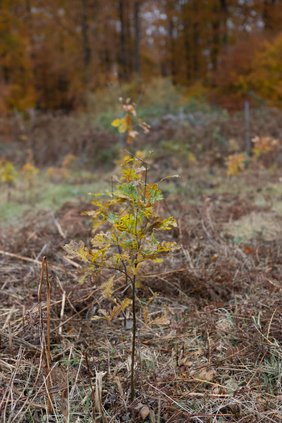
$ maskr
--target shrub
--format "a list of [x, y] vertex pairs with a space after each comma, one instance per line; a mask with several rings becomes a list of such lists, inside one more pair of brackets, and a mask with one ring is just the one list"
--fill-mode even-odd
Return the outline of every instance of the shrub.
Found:
[[7, 200], [10, 200], [11, 196], [11, 190], [15, 185], [18, 175], [18, 174], [12, 162], [8, 161], [3, 161], [1, 165], [0, 166], [0, 181], [3, 185], [7, 187]]
[[62, 164], [62, 168], [67, 169], [71, 168], [73, 166], [76, 159], [76, 156], [70, 153], [67, 153], [63, 158]]
[[21, 170], [23, 177], [26, 182], [29, 189], [33, 187], [35, 179], [39, 172], [39, 169], [36, 167], [30, 162], [26, 162], [23, 166]]
[[5, 185], [12, 186], [14, 185], [17, 177], [17, 173], [15, 168], [12, 162], [8, 161], [7, 161], [3, 163], [0, 170], [0, 176], [1, 182], [5, 184]]
[[227, 163], [227, 176], [236, 176], [238, 175], [244, 170], [245, 166], [246, 157], [245, 156], [243, 153], [239, 153], [237, 154], [233, 154], [228, 156], [226, 163]]
[[259, 136], [253, 138], [252, 143], [253, 141], [253, 147], [252, 151], [253, 153], [255, 158], [258, 159], [264, 156], [266, 156], [277, 151], [279, 144], [278, 140], [275, 139], [269, 136], [261, 137], [257, 137]]
[[59, 183], [66, 180], [68, 176], [68, 171], [66, 168], [60, 167], [54, 167], [50, 166], [52, 167], [48, 167], [46, 171], [47, 176], [50, 180], [51, 182], [55, 183]]

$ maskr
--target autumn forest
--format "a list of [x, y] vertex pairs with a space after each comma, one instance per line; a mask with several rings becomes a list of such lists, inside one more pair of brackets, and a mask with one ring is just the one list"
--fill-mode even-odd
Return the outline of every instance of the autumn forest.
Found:
[[148, 81], [153, 77], [169, 77], [174, 83], [188, 88], [187, 94], [193, 96], [204, 96], [229, 108], [238, 108], [246, 97], [258, 102], [262, 100], [278, 106], [282, 105], [281, 69], [282, 33], [282, 0], [157, 0], [2, 0], [0, 4], [0, 85], [1, 89], [0, 110], [4, 112], [34, 108], [42, 110], [74, 110], [85, 106], [87, 93], [112, 84], [144, 80]]

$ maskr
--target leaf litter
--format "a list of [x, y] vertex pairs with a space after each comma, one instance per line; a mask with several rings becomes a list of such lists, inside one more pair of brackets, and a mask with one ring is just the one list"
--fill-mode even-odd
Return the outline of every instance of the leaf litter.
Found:
[[[190, 205], [172, 193], [166, 204], [175, 211], [180, 224], [171, 237], [181, 243], [181, 248], [173, 257], [149, 270], [143, 280], [139, 301], [138, 326], [138, 357], [140, 368], [136, 382], [137, 398], [133, 404], [129, 402], [130, 332], [127, 327], [131, 319], [130, 313], [119, 314], [110, 322], [104, 317], [112, 312], [111, 306], [101, 294], [101, 281], [87, 278], [82, 286], [77, 283], [80, 270], [74, 262], [65, 260], [62, 246], [70, 240], [87, 239], [90, 230], [88, 221], [81, 217], [81, 213], [88, 205], [65, 204], [55, 215], [43, 211], [26, 218], [21, 228], [2, 230], [0, 238], [0, 272], [1, 290], [0, 327], [1, 351], [0, 408], [1, 420], [5, 423], [33, 421], [68, 422], [136, 422], [140, 421], [161, 422], [278, 422], [282, 420], [281, 398], [282, 362], [281, 239], [278, 235], [267, 239], [257, 232], [241, 239], [224, 231], [225, 225], [230, 225], [230, 215], [244, 218], [243, 204], [247, 215], [256, 211], [249, 205], [247, 194], [242, 203], [242, 196], [225, 197], [215, 192], [212, 199], [208, 198], [199, 205]], [[47, 295], [44, 290], [42, 301], [38, 303], [38, 284], [42, 257], [47, 256], [51, 289], [51, 363], [49, 376], [44, 358], [47, 318]], [[126, 295], [125, 288], [121, 283], [114, 293], [121, 302]], [[142, 298], [152, 298], [144, 309]]]

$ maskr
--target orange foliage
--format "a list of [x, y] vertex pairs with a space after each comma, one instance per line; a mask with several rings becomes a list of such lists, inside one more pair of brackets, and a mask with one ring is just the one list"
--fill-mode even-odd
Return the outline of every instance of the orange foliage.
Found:
[[262, 43], [262, 38], [257, 36], [248, 37], [228, 49], [227, 53], [223, 56], [220, 68], [214, 77], [214, 82], [216, 89], [211, 94], [211, 98], [229, 109], [238, 108], [238, 105], [242, 106], [244, 101], [249, 95], [251, 90], [250, 81], [250, 75], [253, 73], [255, 56], [256, 52], [260, 47]]
[[269, 2], [256, 0], [249, 2], [210, 0], [202, 3], [197, 0], [182, 1], [128, 0], [89, 1], [85, 0], [42, 0], [38, 1], [2, 0], [0, 6], [0, 112], [21, 111], [34, 107], [45, 110], [71, 110], [83, 107], [87, 102], [88, 94], [113, 82], [147, 81], [155, 77], [169, 77], [173, 83], [190, 87], [189, 96], [202, 97], [209, 93], [211, 98], [230, 108], [239, 108], [246, 96], [258, 96], [277, 106], [282, 105], [281, 58], [282, 43], [281, 26], [282, 8], [279, 0]]
[[263, 48], [257, 52], [254, 62], [253, 69], [249, 78], [249, 84], [257, 94], [274, 106], [282, 106], [282, 33], [280, 33], [274, 40], [265, 42]]
[[[35, 102], [35, 93], [31, 61], [29, 53], [29, 41], [25, 33], [25, 30], [19, 18], [13, 14], [10, 7], [8, 7], [10, 2], [2, 2], [0, 9], [1, 18], [0, 19], [0, 66], [1, 72], [0, 83], [2, 86], [2, 95], [0, 101], [0, 109], [3, 113], [7, 110], [25, 110], [33, 106]], [[17, 2], [13, 3], [15, 7]]]
[[237, 154], [229, 155], [226, 161], [227, 167], [227, 176], [238, 176], [243, 171], [245, 167], [245, 163], [246, 159], [244, 154], [243, 153], [239, 153]]
[[222, 60], [222, 65], [220, 70], [215, 77], [215, 83], [217, 88], [213, 94], [213, 99], [215, 99], [228, 108], [237, 108], [247, 98], [252, 101], [256, 101], [266, 100], [270, 105], [280, 107], [282, 106], [282, 38], [282, 32], [273, 39], [267, 40], [261, 36], [255, 35], [248, 37], [231, 48]]
[[278, 140], [268, 136], [264, 136], [266, 137], [255, 137], [252, 141], [254, 144], [253, 151], [255, 158], [259, 158], [270, 153], [277, 151], [279, 144]]

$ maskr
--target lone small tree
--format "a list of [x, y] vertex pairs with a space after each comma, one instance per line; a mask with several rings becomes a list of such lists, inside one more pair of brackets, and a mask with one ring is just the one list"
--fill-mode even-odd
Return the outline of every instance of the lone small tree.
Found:
[[78, 243], [72, 242], [65, 247], [69, 255], [73, 258], [77, 258], [85, 263], [85, 276], [99, 274], [106, 278], [102, 286], [103, 293], [111, 302], [115, 281], [123, 274], [125, 286], [131, 287], [131, 298], [125, 298], [119, 305], [114, 299], [115, 305], [110, 316], [110, 320], [131, 305], [133, 320], [131, 357], [130, 396], [133, 401], [135, 394], [135, 364], [137, 321], [136, 317], [137, 307], [137, 282], [145, 270], [145, 264], [150, 261], [159, 263], [164, 255], [172, 251], [177, 245], [173, 242], [161, 241], [158, 237], [158, 232], [169, 230], [176, 226], [176, 220], [171, 216], [166, 218], [160, 217], [158, 204], [163, 200], [163, 195], [157, 183], [149, 183], [148, 178], [148, 166], [143, 153], [139, 152], [134, 155], [126, 154], [122, 159], [120, 165], [120, 174], [112, 191], [96, 197], [92, 203], [95, 209], [87, 213], [92, 219], [93, 236], [91, 240], [91, 247], [86, 246], [83, 242]]

